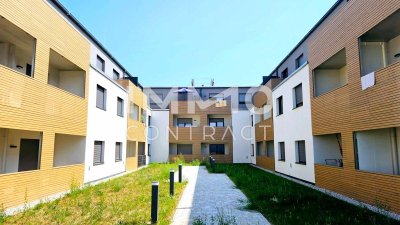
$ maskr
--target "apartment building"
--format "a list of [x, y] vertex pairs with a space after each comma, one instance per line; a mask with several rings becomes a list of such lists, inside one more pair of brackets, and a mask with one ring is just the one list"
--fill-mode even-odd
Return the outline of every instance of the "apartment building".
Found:
[[[57, 197], [69, 190], [72, 185], [80, 185], [105, 179], [128, 171], [132, 171], [149, 161], [146, 157], [148, 146], [146, 136], [148, 119], [136, 119], [138, 125], [132, 129], [132, 116], [128, 117], [128, 113], [133, 114], [132, 104], [138, 105], [138, 117], [148, 118], [146, 111], [147, 98], [143, 93], [141, 85], [126, 70], [57, 0], [42, 1], [4, 1], [0, 7], [0, 69], [2, 86], [0, 90], [0, 146], [0, 206], [11, 213], [24, 207], [26, 203], [33, 204], [51, 197]], [[48, 24], [42, 21], [53, 21]], [[131, 140], [137, 141], [132, 145]]]
[[386, 206], [396, 212], [400, 212], [400, 198], [399, 147], [400, 141], [398, 133], [400, 125], [399, 95], [400, 55], [400, 2], [394, 0], [380, 1], [367, 0], [363, 1], [339, 1], [335, 8], [315, 30], [309, 40], [309, 59], [311, 90], [312, 127], [315, 140], [314, 148], [315, 154], [315, 175], [316, 185], [351, 197], [372, 204]]
[[248, 106], [251, 105], [253, 95], [255, 88], [247, 87], [232, 88], [226, 87], [211, 87], [159, 87], [145, 88], [144, 92], [148, 95], [150, 108], [152, 109], [151, 125], [152, 133], [152, 143], [151, 158], [151, 162], [164, 162], [176, 159], [177, 156], [182, 155], [185, 160], [207, 160], [210, 154], [219, 162], [224, 163], [250, 163], [254, 154], [254, 147], [251, 142], [251, 134], [252, 118]]
[[[68, 190], [72, 184], [82, 184], [84, 177], [85, 150], [88, 104], [88, 92], [90, 49], [90, 43], [70, 25], [44, 1], [20, 1], [4, 0], [0, 5], [0, 94], [1, 98], [0, 103], [0, 205], [6, 209]], [[53, 21], [46, 24], [42, 21]]]

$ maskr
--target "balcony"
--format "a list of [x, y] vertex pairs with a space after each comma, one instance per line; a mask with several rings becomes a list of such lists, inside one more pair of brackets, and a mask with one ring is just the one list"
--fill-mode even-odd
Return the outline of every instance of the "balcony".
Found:
[[329, 59], [316, 68], [313, 72], [314, 92], [314, 96], [317, 97], [331, 91], [343, 86], [347, 83], [348, 79], [346, 61], [346, 54], [345, 49], [343, 49], [337, 53]]
[[33, 77], [34, 71], [34, 66], [35, 50], [36, 42], [35, 38], [31, 36], [27, 33], [4, 18], [0, 16], [0, 65], [7, 67], [15, 71], [28, 76]]
[[58, 53], [53, 50], [50, 50], [50, 55], [48, 73], [48, 84], [56, 87], [75, 95], [79, 96], [83, 98], [85, 97], [85, 88], [86, 72], [64, 57]]
[[343, 153], [342, 146], [341, 134], [330, 134], [326, 135], [318, 135], [314, 136], [314, 158], [315, 164], [337, 167], [343, 167], [343, 163], [342, 156]]
[[400, 9], [361, 36], [359, 40], [360, 42], [360, 51], [361, 75], [362, 77], [375, 72], [390, 65], [400, 61], [400, 28], [398, 25], [400, 18]]

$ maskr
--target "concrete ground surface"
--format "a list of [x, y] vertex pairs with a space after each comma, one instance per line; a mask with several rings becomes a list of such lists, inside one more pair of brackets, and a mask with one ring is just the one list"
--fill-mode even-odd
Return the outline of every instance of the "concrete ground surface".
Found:
[[[174, 215], [172, 225], [191, 225], [194, 221], [199, 220], [211, 225], [212, 224], [218, 224], [218, 218], [223, 217], [225, 221], [229, 221], [229, 224], [248, 225], [267, 225], [271, 224], [267, 220], [261, 213], [254, 211], [250, 211], [243, 209], [248, 199], [240, 190], [236, 188], [234, 184], [226, 174], [211, 174], [202, 166], [183, 166], [183, 179], [188, 181], [188, 182]], [[178, 172], [174, 181], [178, 181]]]

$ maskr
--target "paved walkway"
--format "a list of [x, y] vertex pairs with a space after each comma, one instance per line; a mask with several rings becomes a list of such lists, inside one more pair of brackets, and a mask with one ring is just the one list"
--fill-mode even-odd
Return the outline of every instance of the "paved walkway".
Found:
[[234, 218], [238, 225], [268, 225], [270, 224], [261, 213], [253, 211], [244, 210], [243, 207], [247, 203], [247, 198], [240, 190], [236, 188], [233, 182], [224, 174], [209, 174], [205, 167], [189, 166], [185, 166], [183, 169], [183, 176], [184, 180], [188, 180], [188, 184], [185, 189], [174, 216], [172, 225], [187, 225], [192, 224], [193, 220], [199, 218], [203, 221], [207, 221], [207, 224], [211, 224], [212, 219], [216, 219], [220, 215], [229, 220]]

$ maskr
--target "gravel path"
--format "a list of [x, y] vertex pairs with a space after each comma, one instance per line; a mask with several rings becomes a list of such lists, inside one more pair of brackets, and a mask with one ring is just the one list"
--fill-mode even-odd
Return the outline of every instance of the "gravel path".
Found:
[[[187, 225], [192, 224], [194, 220], [199, 219], [207, 224], [215, 224], [211, 221], [214, 221], [221, 217], [229, 221], [229, 224], [235, 224], [234, 221], [239, 225], [268, 225], [270, 224], [261, 213], [254, 211], [249, 211], [243, 209], [247, 201], [246, 197], [240, 190], [236, 188], [233, 182], [224, 174], [209, 174], [205, 167], [189, 166], [185, 166], [183, 169], [183, 176], [184, 180], [188, 180], [188, 184], [185, 189], [174, 216], [172, 225]], [[176, 181], [178, 180], [176, 176]]]

